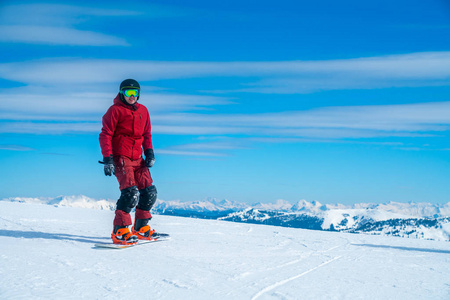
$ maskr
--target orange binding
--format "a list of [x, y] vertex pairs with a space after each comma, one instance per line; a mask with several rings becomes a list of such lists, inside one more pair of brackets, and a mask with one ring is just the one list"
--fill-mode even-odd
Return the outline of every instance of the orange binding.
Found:
[[132, 233], [136, 235], [140, 240], [153, 240], [155, 239], [151, 237], [154, 232], [155, 234], [155, 230], [153, 229], [152, 231], [149, 225], [145, 225], [138, 230], [140, 231], [135, 231], [133, 225], [132, 232]]
[[124, 245], [135, 244], [139, 241], [136, 239], [136, 235], [132, 234], [129, 229], [126, 227], [118, 229], [116, 233], [113, 232], [111, 235], [114, 244], [120, 244]]

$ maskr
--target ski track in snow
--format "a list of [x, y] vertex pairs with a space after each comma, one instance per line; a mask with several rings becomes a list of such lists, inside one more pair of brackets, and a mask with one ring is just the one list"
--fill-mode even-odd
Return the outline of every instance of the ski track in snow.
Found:
[[253, 295], [252, 300], [256, 300], [257, 299], [265, 293], [276, 288], [281, 286], [291, 281], [299, 278], [309, 273], [326, 265], [340, 258], [340, 256], [331, 259], [322, 263], [321, 264], [295, 276], [277, 282], [272, 285], [267, 287], [260, 291], [254, 296]]
[[[300, 278], [306, 275], [311, 272], [323, 267], [332, 262], [342, 257], [340, 256], [335, 256], [330, 259], [326, 254], [334, 250], [344, 246], [349, 245], [348, 241], [344, 244], [340, 244], [324, 250], [312, 251], [305, 253], [301, 258], [290, 261], [275, 267], [266, 269], [265, 271], [270, 272], [280, 269], [284, 269], [303, 262], [308, 259], [314, 256], [318, 257], [322, 262], [315, 266], [309, 268], [305, 271], [299, 274], [294, 275], [284, 279], [281, 279], [266, 287], [257, 292], [251, 299], [254, 300], [259, 298], [263, 295], [270, 291], [275, 289], [287, 283]], [[294, 270], [296, 270], [300, 267], [296, 266]], [[289, 273], [288, 271], [284, 273]]]
[[0, 299], [116, 299], [120, 298], [143, 299], [353, 299], [450, 299], [450, 243], [446, 242], [316, 231], [210, 220], [194, 219], [156, 215], [151, 223], [157, 231], [171, 233], [172, 240], [122, 250], [96, 249], [92, 246], [96, 243], [109, 241], [114, 212], [88, 209], [5, 202], [0, 202]]

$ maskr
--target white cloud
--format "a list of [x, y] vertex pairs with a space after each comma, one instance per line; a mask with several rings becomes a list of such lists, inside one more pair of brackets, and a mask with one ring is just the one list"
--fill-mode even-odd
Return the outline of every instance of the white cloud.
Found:
[[[180, 133], [188, 131], [210, 133], [244, 133], [256, 135], [264, 135], [268, 132], [286, 135], [311, 137], [321, 135], [325, 132], [332, 137], [345, 137], [347, 131], [348, 135], [365, 136], [412, 136], [419, 133], [447, 131], [450, 126], [450, 102], [393, 105], [350, 106], [344, 107], [329, 107], [300, 111], [294, 111], [274, 113], [250, 114], [231, 114], [227, 115], [221, 114], [208, 115], [202, 114], [189, 114], [185, 113], [156, 115], [152, 119], [159, 124], [168, 124], [166, 130]], [[179, 124], [175, 127], [171, 124]], [[202, 132], [201, 128], [205, 128]]]
[[[183, 135], [219, 135], [226, 134], [230, 135], [237, 134], [249, 133], [248, 129], [236, 126], [230, 126], [226, 124], [218, 124], [214, 122], [208, 123], [208, 122], [198, 125], [189, 125], [190, 122], [187, 120], [183, 122], [176, 122], [169, 124], [159, 124], [158, 119], [160, 118], [154, 115], [153, 120], [152, 128], [153, 132], [162, 134]], [[156, 122], [154, 119], [157, 118]]]
[[43, 26], [29, 26], [14, 25], [10, 26], [0, 26], [0, 42], [13, 42], [39, 44], [64, 45], [81, 46], [130, 46], [124, 39], [95, 32], [89, 31], [84, 31], [70, 28]]
[[176, 155], [191, 156], [214, 156], [218, 157], [223, 156], [228, 156], [227, 152], [230, 150], [241, 149], [248, 148], [243, 146], [249, 143], [247, 140], [242, 138], [238, 139], [234, 138], [227, 138], [226, 141], [222, 140], [223, 141], [202, 141], [195, 143], [178, 145], [158, 150], [158, 154]]
[[102, 17], [109, 17], [132, 16], [142, 15], [144, 12], [135, 11], [122, 7], [119, 9], [90, 6], [81, 6], [61, 4], [39, 3], [22, 3], [24, 4], [3, 5], [0, 14], [1, 22], [5, 24], [18, 25], [39, 25], [68, 26], [86, 21], [85, 19], [87, 16]]
[[203, 141], [201, 142], [188, 144], [184, 144], [180, 146], [175, 146], [171, 148], [175, 149], [194, 150], [207, 150], [205, 149], [214, 150], [219, 150], [242, 149], [246, 147], [243, 147], [242, 142], [237, 143], [234, 139], [228, 138], [227, 141], [206, 141], [208, 142]]
[[212, 152], [190, 151], [177, 150], [163, 149], [159, 149], [161, 150], [157, 150], [157, 154], [173, 155], [182, 156], [189, 156], [216, 157], [229, 156], [227, 155], [222, 153]]
[[210, 107], [220, 105], [227, 105], [234, 104], [233, 98], [227, 97], [221, 97], [205, 95], [192, 95], [169, 93], [144, 93], [139, 101], [148, 107], [151, 112], [160, 112], [167, 111], [174, 112], [178, 111], [201, 110], [211, 110]]
[[32, 148], [19, 145], [0, 145], [0, 150], [18, 151], [32, 151], [37, 150]]
[[[217, 110], [217, 105], [233, 105], [234, 98], [203, 95], [186, 95], [166, 92], [150, 86], [142, 85], [145, 92], [139, 101], [150, 109], [154, 133], [164, 134], [197, 135], [242, 135], [259, 137], [308, 138], [332, 139], [398, 136], [396, 137], [440, 135], [449, 130], [450, 124], [450, 102], [441, 102], [395, 105], [343, 106], [317, 108], [309, 110], [251, 114], [224, 114], [219, 111], [210, 111], [213, 107]], [[0, 132], [78, 132], [93, 132], [100, 129], [81, 122], [99, 122], [116, 95], [118, 80], [113, 83], [98, 83], [83, 85], [83, 91], [79, 89], [80, 84], [62, 85], [52, 81], [51, 86], [27, 86], [0, 90], [0, 119], [16, 121], [10, 125], [1, 127]], [[57, 123], [45, 123], [50, 121], [72, 122], [61, 126]], [[12, 104], [5, 99], [21, 99]], [[188, 113], [196, 109], [197, 113]]]
[[80, 23], [84, 23], [88, 21], [90, 17], [98, 18], [128, 16], [133, 16], [143, 14], [141, 12], [124, 9], [110, 9], [59, 4], [53, 4], [38, 3], [32, 4], [3, 5], [0, 11], [0, 42], [25, 43], [55, 45], [88, 46], [130, 46], [125, 39], [89, 30], [80, 30], [75, 27]]
[[[450, 129], [450, 102], [418, 103], [417, 104], [328, 107], [299, 111], [251, 114], [236, 114], [174, 113], [162, 112], [151, 114], [153, 132], [159, 134], [213, 136], [230, 135], [241, 135], [249, 137], [283, 138], [287, 139], [308, 138], [331, 139], [388, 137], [418, 137], [445, 136]], [[4, 122], [0, 124], [0, 132], [28, 133], [99, 132], [101, 116], [111, 104], [104, 99], [96, 103], [89, 98], [85, 101], [81, 100], [77, 102], [75, 95], [69, 102], [64, 99], [47, 103], [43, 101], [40, 107], [30, 99], [21, 106], [14, 106], [18, 111], [8, 112], [8, 103], [4, 101], [0, 102], [0, 117], [4, 120], [16, 120], [12, 122]], [[39, 107], [36, 114], [26, 111], [26, 107]]]
[[[100, 88], [91, 88], [87, 87], [80, 91], [79, 87], [69, 91], [56, 87], [36, 88], [38, 87], [23, 87], [6, 89], [0, 90], [0, 96], [2, 100], [0, 102], [0, 118], [4, 120], [27, 120], [94, 121], [98, 121], [108, 108], [113, 104], [113, 100], [117, 94], [118, 86], [115, 84], [110, 87]], [[143, 93], [140, 98], [139, 102], [147, 106], [151, 113], [171, 112], [182, 111], [190, 111], [194, 110], [201, 111], [210, 110], [212, 106], [233, 104], [232, 98], [201, 95], [192, 95], [169, 93], [147, 86], [142, 86]], [[20, 99], [20, 101], [15, 101], [13, 105], [4, 99]], [[110, 90], [110, 92], [100, 92], [97, 90]]]
[[50, 122], [0, 122], [0, 133], [7, 133], [30, 134], [61, 134], [74, 133], [78, 134], [83, 133], [99, 133], [101, 129], [101, 122], [96, 123], [76, 122], [63, 122], [65, 123], [57, 122], [58, 123], [53, 122], [49, 123]]
[[[368, 89], [394, 87], [435, 86], [450, 85], [450, 52], [427, 52], [400, 55], [338, 60], [308, 61], [254, 62], [169, 62], [89, 59], [64, 59], [42, 60], [0, 64], [0, 77], [9, 80], [30, 84], [52, 85], [59, 84], [85, 84], [117, 82], [126, 77], [132, 77], [137, 78], [141, 81], [211, 77], [241, 77], [247, 82], [238, 90], [225, 89], [220, 92], [248, 92], [281, 94], [286, 93], [309, 93], [322, 90], [355, 89]], [[198, 89], [204, 89], [199, 84]], [[133, 70], [131, 75], [128, 70]], [[249, 83], [250, 77], [253, 81]]]
[[[145, 82], [161, 79], [173, 79], [230, 76], [256, 80], [244, 90], [255, 92], [290, 93], [310, 92], [318, 90], [355, 88], [377, 88], [391, 86], [415, 86], [446, 85], [450, 84], [450, 52], [438, 52], [342, 60], [277, 62], [159, 62], [151, 61], [58, 59], [0, 64], [0, 78], [20, 82], [27, 86], [0, 90], [1, 99], [20, 98], [12, 107], [8, 101], [0, 100], [0, 117], [4, 120], [13, 120], [17, 122], [0, 124], [0, 132], [54, 133], [71, 132], [99, 132], [101, 116], [111, 104], [119, 82], [124, 78], [133, 77]], [[219, 106], [233, 104], [234, 98], [205, 95], [186, 95], [143, 85], [144, 93], [140, 100], [151, 112], [153, 132], [159, 134], [214, 136], [224, 135], [257, 138], [279, 138], [287, 141], [304, 140], [329, 140], [388, 137], [416, 137], [447, 136], [450, 126], [450, 102], [421, 103], [416, 104], [326, 107], [307, 110], [252, 114], [229, 114], [206, 110]], [[175, 151], [211, 152], [206, 149], [169, 149]], [[132, 75], [123, 70], [134, 70]]]
[[[65, 120], [69, 119], [76, 120], [89, 120], [94, 115], [98, 121], [99, 114], [101, 116], [111, 104], [115, 94], [100, 93], [94, 92], [76, 92], [68, 93], [62, 92], [57, 89], [48, 88], [43, 90], [25, 87], [0, 91], [1, 98], [3, 99], [0, 103], [0, 115], [2, 119], [17, 120]], [[15, 101], [13, 105], [4, 99], [21, 99], [19, 101]]]
[[184, 16], [189, 11], [152, 3], [142, 4], [129, 3], [125, 6], [118, 4], [110, 3], [107, 8], [92, 2], [91, 6], [44, 3], [19, 3], [18, 4], [2, 5], [0, 11], [0, 42], [24, 43], [54, 45], [87, 46], [129, 46], [130, 44], [123, 38], [98, 32], [94, 30], [81, 30], [76, 27], [82, 23], [84, 28], [89, 28], [90, 20], [108, 22], [114, 17], [114, 22], [122, 22], [121, 17], [144, 18], [159, 18]]
[[[152, 114], [152, 133], [167, 135], [186, 135], [200, 137], [198, 143], [179, 145], [157, 150], [158, 154], [200, 157], [221, 157], [229, 155], [231, 150], [249, 148], [255, 143], [359, 143], [393, 147], [400, 150], [436, 150], [436, 147], [426, 147], [405, 143], [402, 138], [416, 138], [447, 137], [450, 129], [450, 102], [398, 105], [331, 107], [301, 111], [245, 115], [247, 114], [233, 115], [217, 114], [213, 115], [184, 113], [172, 113]], [[90, 123], [80, 119], [63, 117], [59, 119], [52, 117], [50, 121], [43, 118], [30, 121], [0, 122], [0, 133], [37, 134], [99, 134], [101, 127], [100, 117], [92, 118]], [[8, 150], [21, 150], [8, 148]]]

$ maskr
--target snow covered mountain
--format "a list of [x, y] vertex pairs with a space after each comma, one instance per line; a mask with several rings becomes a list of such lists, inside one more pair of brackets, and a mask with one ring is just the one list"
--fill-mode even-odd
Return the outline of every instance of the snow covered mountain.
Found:
[[350, 206], [345, 206], [341, 204], [331, 205], [323, 205], [318, 202], [310, 202], [302, 200], [293, 205], [280, 199], [276, 204], [258, 204], [244, 210], [235, 212], [219, 219], [240, 222], [245, 222], [298, 228], [372, 234], [439, 240], [450, 241], [450, 203], [439, 205], [424, 203], [400, 203], [392, 202], [385, 204], [357, 204]]
[[158, 214], [200, 218], [211, 219], [215, 219], [226, 216], [236, 211], [245, 209], [248, 205], [227, 200], [222, 200], [220, 201], [214, 198], [209, 198], [202, 201], [189, 202], [173, 201], [166, 201], [158, 200], [151, 211]]
[[227, 216], [219, 218], [220, 220], [280, 226], [298, 228], [356, 233], [360, 233], [382, 235], [389, 235], [402, 237], [428, 239], [446, 241], [450, 241], [450, 217], [440, 217], [436, 218], [430, 217], [411, 217], [404, 215], [394, 215], [381, 211], [347, 209], [331, 210], [327, 210], [313, 214], [308, 213], [269, 211], [250, 208], [243, 211], [238, 211]]
[[53, 198], [40, 197], [36, 198], [26, 197], [15, 197], [5, 198], [0, 201], [15, 202], [25, 203], [44, 204], [51, 205], [59, 207], [60, 206], [74, 207], [83, 208], [98, 209], [103, 210], [115, 210], [115, 202], [108, 200], [102, 199], [98, 200], [81, 195], [77, 196], [60, 196]]
[[[257, 203], [250, 205], [231, 201], [209, 198], [202, 201], [188, 202], [158, 200], [151, 212], [156, 214], [219, 220], [307, 229], [398, 236], [402, 237], [450, 241], [450, 204], [408, 203], [391, 202], [383, 204], [377, 204], [363, 203], [347, 206], [340, 204], [322, 204], [316, 201], [310, 202], [302, 200], [295, 204], [280, 199], [275, 203]], [[109, 200], [97, 200], [84, 196], [60, 196], [55, 198], [7, 198], [2, 201], [47, 204], [57, 206], [82, 207], [100, 209], [113, 210], [115, 206], [115, 201]]]

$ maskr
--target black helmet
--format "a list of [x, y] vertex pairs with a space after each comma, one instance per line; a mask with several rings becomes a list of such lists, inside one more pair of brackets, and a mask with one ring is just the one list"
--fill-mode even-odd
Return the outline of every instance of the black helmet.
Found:
[[136, 88], [140, 90], [140, 86], [138, 82], [136, 80], [132, 79], [125, 79], [120, 85], [120, 90], [122, 90], [128, 88]]
[[[139, 100], [140, 92], [140, 86], [138, 82], [136, 80], [132, 79], [127, 79], [123, 81], [122, 82], [120, 85], [120, 92], [125, 89], [137, 89], [139, 90], [139, 94], [137, 98], [137, 100]], [[125, 98], [124, 100], [123, 95], [124, 94], [120, 93], [120, 97], [122, 101], [126, 103]]]

